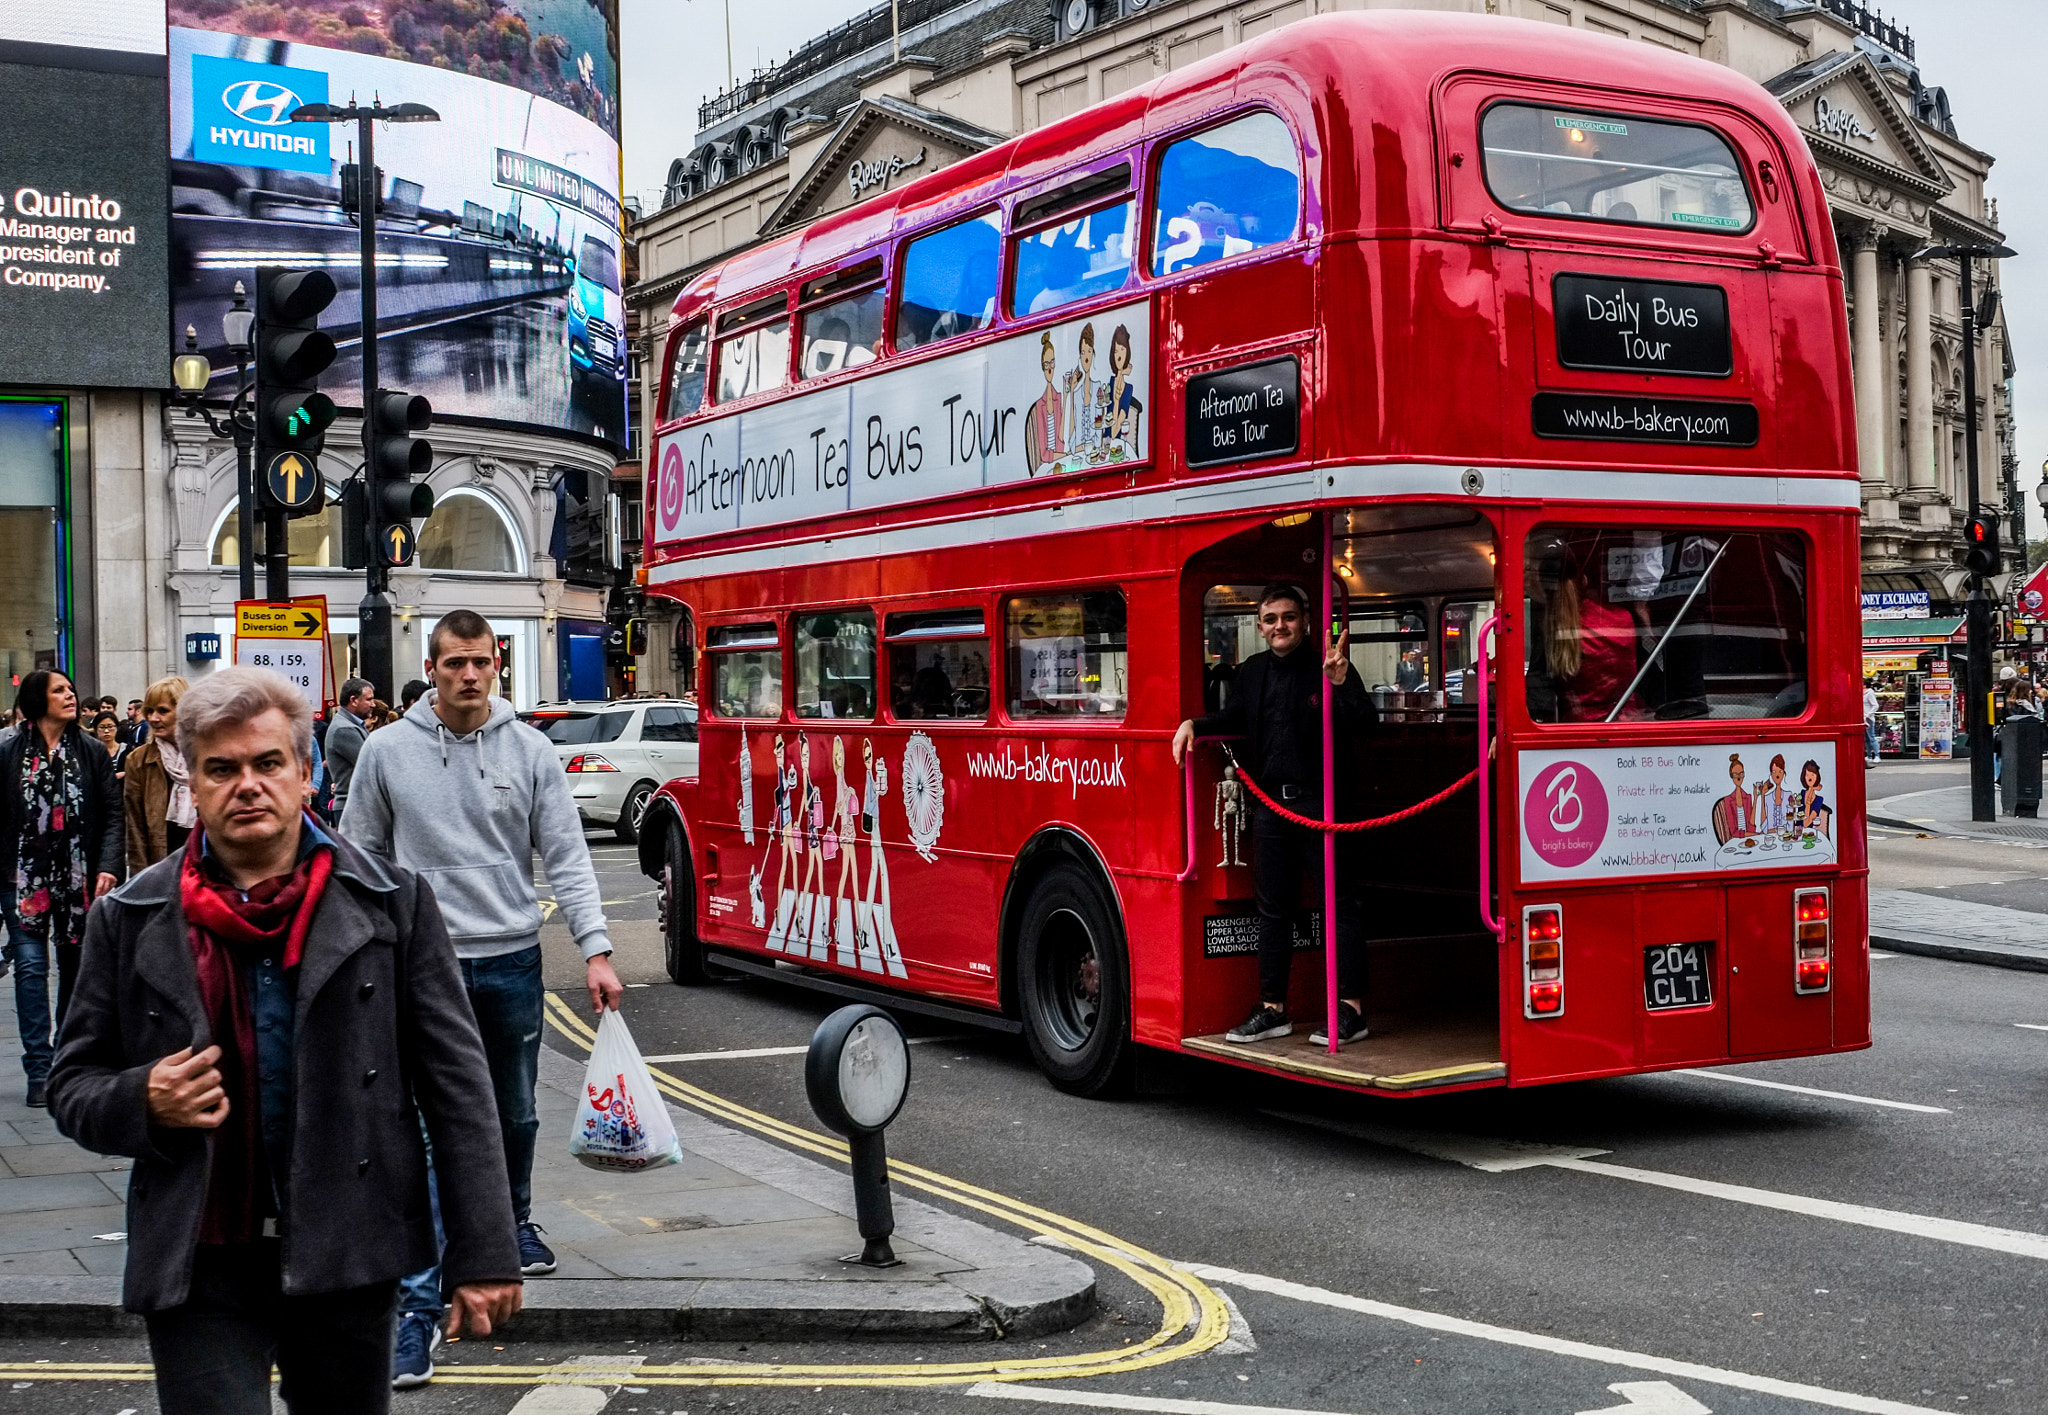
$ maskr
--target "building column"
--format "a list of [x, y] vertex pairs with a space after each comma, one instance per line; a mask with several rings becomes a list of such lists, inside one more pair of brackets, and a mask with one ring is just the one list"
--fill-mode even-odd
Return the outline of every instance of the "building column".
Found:
[[1886, 495], [1885, 453], [1886, 449], [1885, 390], [1878, 249], [1881, 232], [1874, 226], [1865, 226], [1853, 239], [1853, 367], [1860, 470], [1866, 497]]
[[1907, 489], [1932, 497], [1937, 487], [1937, 462], [1934, 435], [1932, 368], [1932, 273], [1924, 261], [1914, 261], [1907, 266], [1906, 352], [1907, 378]]

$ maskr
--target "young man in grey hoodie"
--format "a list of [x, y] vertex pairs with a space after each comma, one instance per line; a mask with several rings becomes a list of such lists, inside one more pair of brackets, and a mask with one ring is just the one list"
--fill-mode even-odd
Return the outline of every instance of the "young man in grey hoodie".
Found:
[[[586, 961], [586, 982], [594, 1010], [616, 1007], [623, 990], [610, 961], [611, 945], [583, 828], [555, 749], [539, 731], [518, 721], [508, 701], [490, 696], [499, 672], [496, 638], [486, 620], [468, 610], [445, 615], [430, 632], [427, 670], [433, 688], [398, 722], [366, 736], [338, 829], [354, 843], [389, 857], [429, 883], [451, 936], [492, 1074], [525, 1275], [553, 1272], [555, 1259], [531, 1219], [531, 1176], [538, 1124], [535, 1094], [543, 1003], [539, 905], [531, 871], [536, 847], [562, 915]], [[440, 1274], [437, 1267], [408, 1278], [402, 1286], [393, 1384], [413, 1387], [432, 1378], [431, 1352], [440, 1335]]]

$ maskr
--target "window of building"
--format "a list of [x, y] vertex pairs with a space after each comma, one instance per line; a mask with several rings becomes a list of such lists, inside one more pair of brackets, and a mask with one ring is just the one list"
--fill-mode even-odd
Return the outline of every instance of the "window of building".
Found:
[[715, 626], [708, 631], [707, 649], [711, 662], [712, 702], [718, 717], [778, 719], [782, 713], [782, 663], [776, 626], [772, 623]]
[[790, 328], [785, 296], [777, 295], [719, 318], [720, 339], [717, 348], [717, 401], [724, 402], [781, 387], [789, 380]]
[[1297, 226], [1301, 187], [1298, 156], [1291, 134], [1276, 114], [1254, 113], [1172, 144], [1160, 158], [1156, 187], [1151, 272], [1156, 276], [1172, 274], [1292, 239]]
[[987, 715], [990, 696], [990, 659], [985, 617], [979, 608], [892, 613], [887, 620], [891, 674], [891, 714], [898, 719], [984, 720]]
[[[418, 562], [427, 569], [476, 573], [515, 574], [523, 572], [522, 558], [505, 512], [490, 495], [467, 488], [455, 488], [436, 504], [431, 515], [418, 526]], [[329, 514], [338, 516], [338, 508], [330, 508]]]
[[899, 352], [987, 328], [995, 320], [1001, 231], [999, 216], [990, 213], [943, 229], [909, 243], [904, 256], [902, 286], [893, 332], [893, 345]]
[[869, 288], [836, 297], [802, 311], [799, 378], [812, 378], [873, 362], [879, 353], [887, 298], [879, 280]]
[[1126, 201], [1049, 225], [1015, 238], [1012, 310], [1021, 315], [1053, 309], [1121, 288], [1128, 280], [1132, 263], [1131, 240], [1135, 203]]
[[871, 610], [861, 609], [797, 616], [794, 620], [797, 716], [806, 718], [865, 719], [874, 717], [876, 662], [876, 618]]
[[1621, 223], [1734, 234], [1750, 229], [1755, 215], [1734, 149], [1717, 132], [1699, 125], [1504, 102], [1486, 110], [1481, 125], [1486, 180], [1496, 200], [1517, 211], [1591, 218]]
[[1013, 598], [1005, 606], [1008, 665], [1009, 712], [1014, 717], [1121, 717], [1127, 708], [1128, 658], [1125, 597], [1119, 590], [1059, 593]]
[[1537, 529], [1526, 542], [1526, 689], [1530, 713], [1539, 723], [1797, 717], [1807, 702], [1807, 585], [1805, 544], [1789, 532], [1737, 532], [1718, 529], [1550, 526]]
[[71, 527], [65, 487], [68, 480], [67, 407], [62, 401], [0, 399], [0, 672], [9, 686], [37, 668], [70, 667], [69, 567], [59, 550]]
[[702, 406], [709, 367], [709, 349], [708, 326], [704, 321], [697, 321], [672, 340], [671, 369], [667, 400], [662, 411], [662, 422], [672, 421], [698, 411]]
[[[326, 501], [317, 515], [295, 518], [288, 521], [287, 538], [293, 565], [312, 568], [341, 566], [341, 512], [337, 489], [328, 487]], [[210, 564], [219, 567], [236, 567], [241, 563], [240, 530], [237, 508], [231, 503], [216, 528], [212, 543]], [[261, 556], [260, 516], [256, 555]]]

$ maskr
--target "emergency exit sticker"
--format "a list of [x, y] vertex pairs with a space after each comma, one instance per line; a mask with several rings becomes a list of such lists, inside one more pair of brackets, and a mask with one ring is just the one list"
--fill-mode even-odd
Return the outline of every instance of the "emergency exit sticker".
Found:
[[1521, 878], [1526, 881], [1620, 878], [1834, 864], [1842, 822], [1835, 816], [1835, 744], [1826, 742], [1783, 742], [1735, 746], [1725, 744], [1519, 752], [1518, 789]]

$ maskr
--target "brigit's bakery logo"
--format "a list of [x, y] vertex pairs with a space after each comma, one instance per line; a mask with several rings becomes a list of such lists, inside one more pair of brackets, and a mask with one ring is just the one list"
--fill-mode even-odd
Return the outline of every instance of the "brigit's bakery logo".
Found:
[[1528, 843], [1547, 864], [1566, 869], [1585, 862], [1598, 850], [1608, 831], [1610, 811], [1606, 789], [1595, 772], [1583, 763], [1568, 761], [1553, 764], [1538, 775], [1524, 802], [1524, 832]]

